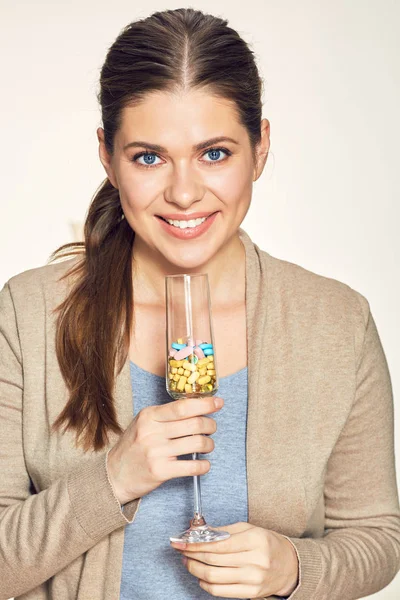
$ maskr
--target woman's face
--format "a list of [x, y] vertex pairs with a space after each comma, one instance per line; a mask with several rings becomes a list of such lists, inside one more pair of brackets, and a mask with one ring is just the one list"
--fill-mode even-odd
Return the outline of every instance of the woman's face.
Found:
[[[235, 235], [249, 208], [252, 192], [252, 184], [262, 173], [269, 147], [269, 122], [265, 119], [261, 122], [263, 140], [258, 147], [258, 160], [254, 165], [247, 131], [237, 120], [233, 105], [225, 100], [198, 90], [177, 95], [161, 92], [149, 94], [141, 104], [123, 109], [121, 126], [115, 137], [114, 152], [111, 157], [105, 150], [103, 129], [99, 128], [100, 157], [112, 185], [119, 189], [121, 204], [125, 217], [136, 234], [136, 243], [146, 246], [151, 253], [160, 254], [169, 264], [181, 269], [195, 269], [211, 260]], [[217, 140], [212, 138], [232, 138]]]

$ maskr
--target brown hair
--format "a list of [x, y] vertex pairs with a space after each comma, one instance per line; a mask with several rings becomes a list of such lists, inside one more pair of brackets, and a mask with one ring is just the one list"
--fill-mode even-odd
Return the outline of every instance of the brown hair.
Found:
[[[62, 278], [72, 275], [77, 279], [65, 299], [56, 309], [57, 315], [56, 352], [62, 374], [70, 392], [69, 400], [53, 425], [53, 429], [76, 430], [76, 444], [81, 444], [84, 450], [104, 448], [108, 441], [107, 431], [123, 433], [116, 417], [113, 395], [116, 374], [120, 373], [128, 355], [133, 315], [132, 272], [132, 250], [135, 233], [123, 216], [118, 191], [106, 178], [92, 198], [84, 225], [84, 242], [64, 244], [52, 253], [48, 262], [74, 255], [78, 260]], [[260, 130], [263, 82], [259, 75], [253, 52], [237, 32], [227, 25], [226, 20], [188, 7], [154, 13], [125, 27], [109, 49], [101, 72], [98, 98], [101, 108], [106, 147], [109, 153], [113, 153], [115, 135], [120, 126], [123, 107], [143, 101], [152, 90], [171, 92], [184, 89], [205, 88], [212, 94], [232, 101], [240, 123], [247, 129], [254, 159], [255, 149], [261, 138]]]

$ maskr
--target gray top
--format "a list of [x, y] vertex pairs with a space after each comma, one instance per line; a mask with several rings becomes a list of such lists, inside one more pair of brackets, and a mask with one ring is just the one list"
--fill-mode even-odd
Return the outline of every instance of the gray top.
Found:
[[[211, 596], [199, 587], [197, 578], [190, 574], [181, 562], [181, 554], [170, 546], [169, 537], [178, 534], [188, 528], [190, 520], [193, 516], [193, 477], [182, 477], [169, 480], [143, 497], [134, 521], [125, 526], [124, 546], [120, 595], [120, 600], [164, 600], [169, 597], [179, 600], [192, 598], [208, 600]], [[206, 521], [211, 526], [220, 526], [248, 520], [248, 509], [246, 463], [247, 385], [247, 367], [231, 375], [219, 379], [218, 395], [224, 399], [224, 407], [210, 416], [216, 420], [218, 429], [212, 436], [215, 442], [215, 450], [207, 454], [199, 454], [199, 458], [207, 458], [211, 463], [211, 470], [201, 477], [202, 506]], [[135, 416], [143, 407], [172, 401], [165, 389], [165, 378], [153, 374], [130, 362], [130, 368]], [[190, 454], [178, 458], [187, 460], [192, 458]]]

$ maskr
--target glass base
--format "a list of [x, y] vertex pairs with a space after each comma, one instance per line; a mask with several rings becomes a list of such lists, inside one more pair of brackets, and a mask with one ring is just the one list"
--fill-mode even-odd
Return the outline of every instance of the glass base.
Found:
[[229, 538], [230, 534], [227, 532], [219, 530], [216, 530], [206, 524], [200, 526], [192, 526], [188, 529], [177, 536], [173, 537], [170, 537], [170, 541], [174, 542], [195, 543], [201, 543], [208, 542], [221, 541]]

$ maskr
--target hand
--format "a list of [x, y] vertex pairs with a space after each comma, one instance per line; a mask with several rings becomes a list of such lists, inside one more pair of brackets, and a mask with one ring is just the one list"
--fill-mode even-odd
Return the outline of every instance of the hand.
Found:
[[[215, 420], [202, 415], [218, 411], [223, 405], [223, 400], [217, 397], [205, 397], [201, 398], [187, 398], [160, 405], [156, 405], [144, 408], [138, 413], [116, 443], [109, 452], [107, 458], [107, 471], [115, 493], [121, 505], [129, 501], [139, 498], [153, 490], [167, 480], [178, 477], [200, 475], [205, 474], [210, 468], [210, 462], [204, 459], [194, 460], [178, 460], [177, 456], [186, 454], [211, 452], [214, 448], [214, 439], [201, 434], [214, 434], [217, 428]], [[214, 400], [221, 400], [221, 406], [216, 407]]]
[[289, 596], [298, 585], [299, 567], [296, 551], [290, 541], [280, 534], [242, 521], [231, 525], [214, 528], [230, 532], [231, 538], [222, 541], [203, 543], [192, 543], [184, 544], [171, 542], [172, 546], [180, 551], [187, 559], [186, 567], [191, 574], [198, 578], [200, 587], [213, 596], [232, 598], [262, 598], [272, 595]]

